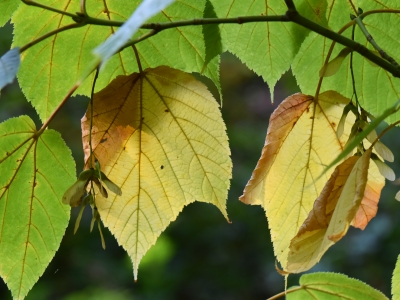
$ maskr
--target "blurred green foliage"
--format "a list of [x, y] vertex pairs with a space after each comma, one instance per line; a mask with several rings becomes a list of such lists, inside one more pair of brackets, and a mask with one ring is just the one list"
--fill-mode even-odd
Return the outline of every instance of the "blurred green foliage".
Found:
[[[233, 299], [264, 299], [282, 291], [284, 287], [284, 280], [275, 270], [275, 264], [266, 216], [261, 206], [245, 206], [238, 199], [258, 160], [265, 138], [270, 114], [285, 97], [298, 91], [295, 80], [291, 74], [285, 74], [275, 89], [275, 103], [271, 105], [268, 87], [262, 80], [249, 70], [233, 55], [227, 53], [222, 56], [221, 73], [221, 82], [223, 93], [222, 113], [227, 126], [233, 161], [233, 177], [227, 205], [231, 224], [227, 223], [216, 207], [203, 203], [190, 203], [161, 236], [154, 247], [147, 253], [140, 266], [138, 282], [134, 282], [130, 259], [109, 232], [105, 230], [107, 250], [102, 250], [98, 232], [89, 233], [90, 213], [86, 208], [79, 231], [74, 236], [73, 227], [79, 209], [73, 209], [71, 221], [59, 250], [42, 277], [28, 295], [27, 299], [97, 300], [154, 299]], [[400, 248], [400, 204], [394, 200], [394, 195], [400, 187], [388, 182], [383, 191], [377, 216], [364, 231], [352, 228], [346, 237], [333, 247], [316, 267], [310, 271], [331, 271], [343, 273], [351, 277], [358, 278], [390, 296], [390, 280]], [[71, 98], [50, 127], [59, 131], [72, 151], [77, 164], [78, 173], [83, 169], [83, 155], [80, 131], [80, 119], [86, 110], [88, 99], [80, 96]], [[38, 116], [19, 90], [18, 83], [14, 82], [2, 91], [0, 102], [0, 121], [26, 113], [40, 126]], [[400, 147], [400, 132], [397, 127], [382, 139], [395, 153], [395, 162], [389, 165], [400, 175], [400, 160], [397, 154]], [[12, 26], [8, 24], [0, 30], [0, 56], [10, 48]], [[11, 295], [4, 283], [0, 282], [0, 299], [11, 299]], [[298, 284], [298, 275], [289, 276], [289, 286]], [[213, 93], [218, 97], [216, 88], [203, 79]]]

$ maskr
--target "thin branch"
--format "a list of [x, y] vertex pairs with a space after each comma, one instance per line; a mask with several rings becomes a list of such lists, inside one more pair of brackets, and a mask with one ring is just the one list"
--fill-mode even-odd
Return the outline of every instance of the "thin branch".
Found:
[[33, 46], [46, 39], [54, 35], [64, 31], [67, 30], [77, 28], [84, 26], [84, 24], [76, 23], [74, 24], [70, 24], [59, 28], [55, 30], [51, 31], [36, 39], [26, 44], [20, 48], [20, 53], [21, 53]]
[[397, 121], [393, 123], [383, 130], [374, 141], [371, 145], [370, 147], [373, 147], [377, 142], [378, 141], [380, 140], [383, 135], [384, 135], [391, 129], [397, 125], [400, 124], [400, 120], [398, 121]]
[[76, 15], [65, 11], [56, 9], [52, 7], [44, 5], [40, 3], [30, 0], [20, 0], [24, 3], [29, 6], [34, 6], [42, 8], [46, 10], [52, 11], [59, 14], [68, 16], [73, 18], [73, 17], [77, 16]]
[[178, 21], [174, 22], [156, 23], [143, 24], [141, 27], [143, 29], [151, 29], [155, 30], [160, 31], [170, 28], [182, 27], [187, 26], [205, 25], [212, 24], [240, 24], [258, 22], [288, 22], [290, 21], [286, 15], [278, 15], [274, 16], [242, 16], [230, 18], [211, 18], [195, 19]]
[[69, 98], [76, 90], [80, 85], [81, 84], [75, 84], [70, 90], [67, 95], [66, 95], [62, 101], [56, 108], [50, 116], [42, 126], [41, 129], [37, 132], [37, 136], [41, 135], [46, 128], [47, 128], [51, 121], [52, 121], [59, 111], [68, 100]]
[[384, 59], [376, 55], [364, 46], [352, 40], [334, 32], [329, 29], [307, 19], [296, 12], [288, 11], [286, 15], [287, 15], [290, 20], [299, 25], [315, 32], [323, 36], [339, 43], [352, 49], [389, 72], [395, 77], [400, 78], [400, 69], [394, 66]]
[[268, 300], [273, 300], [286, 296], [286, 295], [295, 291], [297, 291], [303, 289], [303, 287], [301, 286], [297, 286], [299, 287], [295, 287], [277, 294], [267, 299]]
[[356, 17], [354, 15], [354, 19], [367, 39], [379, 53], [382, 57], [383, 58], [390, 62], [391, 64], [397, 68], [400, 68], [399, 64], [390, 56], [382, 49], [380, 47], [375, 41], [372, 36], [368, 31], [363, 23], [361, 18], [360, 16]]

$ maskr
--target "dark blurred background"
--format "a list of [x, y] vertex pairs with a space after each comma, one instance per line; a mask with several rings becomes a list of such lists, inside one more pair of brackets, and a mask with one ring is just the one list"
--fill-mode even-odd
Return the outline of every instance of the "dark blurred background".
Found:
[[[233, 162], [233, 177], [227, 205], [231, 224], [228, 224], [216, 207], [203, 203], [191, 203], [166, 230], [140, 263], [138, 281], [134, 282], [131, 260], [106, 228], [105, 235], [107, 250], [102, 250], [98, 230], [88, 233], [91, 216], [90, 208], [86, 210], [77, 234], [72, 233], [78, 210], [73, 208], [70, 223], [59, 250], [45, 272], [27, 296], [27, 300], [46, 299], [79, 300], [174, 299], [204, 300], [209, 299], [265, 299], [284, 290], [284, 279], [275, 270], [275, 261], [266, 218], [262, 207], [244, 205], [238, 200], [259, 158], [266, 134], [270, 114], [284, 98], [298, 91], [297, 83], [290, 72], [284, 75], [275, 88], [275, 104], [271, 103], [268, 85], [230, 53], [222, 55], [221, 72], [221, 82], [223, 93], [222, 113], [227, 126]], [[329, 250], [320, 263], [310, 272], [322, 271], [339, 272], [366, 282], [390, 296], [391, 277], [400, 248], [400, 204], [393, 198], [400, 187], [387, 182], [381, 197], [378, 214], [364, 231], [351, 228], [347, 236]], [[80, 126], [80, 120], [86, 109], [89, 99], [82, 97], [73, 97], [49, 126], [60, 132], [73, 153], [79, 174], [83, 167], [83, 157]], [[18, 83], [14, 82], [1, 92], [0, 105], [0, 122], [12, 117], [25, 114], [33, 118], [39, 127], [40, 122], [36, 113], [19, 89]], [[389, 165], [400, 175], [400, 160], [397, 154], [400, 144], [400, 132], [397, 127], [384, 137], [383, 141], [395, 154], [396, 162]], [[0, 56], [10, 49], [12, 38], [12, 26], [8, 24], [0, 30]], [[11, 294], [0, 278], [0, 299], [11, 299]], [[290, 275], [289, 286], [298, 284], [299, 275]], [[209, 81], [202, 79], [215, 95], [216, 90]]]

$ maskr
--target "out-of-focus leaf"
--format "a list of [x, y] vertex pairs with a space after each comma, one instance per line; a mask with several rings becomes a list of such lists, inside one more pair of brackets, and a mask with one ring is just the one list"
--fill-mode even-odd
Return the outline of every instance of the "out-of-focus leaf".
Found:
[[377, 141], [374, 146], [374, 150], [385, 160], [391, 162], [395, 161], [394, 160], [394, 156], [391, 150], [384, 144], [380, 141]]
[[300, 273], [308, 270], [317, 263], [328, 249], [345, 235], [360, 206], [364, 193], [367, 182], [368, 169], [372, 150], [367, 150], [361, 157], [353, 156], [337, 166], [331, 177], [327, 182], [322, 192], [315, 202], [313, 208], [297, 234], [291, 241], [288, 257], [288, 261], [285, 271], [292, 273]]
[[324, 174], [322, 180], [316, 180], [333, 157], [341, 153], [350, 133], [350, 129], [354, 121], [354, 116], [348, 116], [342, 137], [338, 139], [335, 132], [345, 106], [350, 100], [334, 92], [330, 91], [318, 96], [318, 102], [311, 96], [296, 94], [289, 97], [280, 104], [271, 116], [267, 135], [261, 157], [240, 199], [243, 203], [263, 205], [268, 219], [275, 254], [279, 262], [285, 267], [290, 243], [311, 210], [314, 202], [321, 192], [330, 174]]
[[386, 164], [380, 160], [378, 159], [373, 159], [374, 162], [378, 168], [381, 175], [385, 177], [387, 179], [391, 181], [393, 181], [396, 179], [394, 171]]
[[19, 48], [13, 48], [4, 54], [0, 59], [0, 90], [5, 86], [10, 83], [12, 83], [18, 71], [20, 64], [20, 55]]
[[[226, 200], [232, 166], [225, 128], [217, 103], [205, 86], [188, 74], [165, 67], [159, 67], [155, 69], [147, 69], [141, 74], [135, 73], [129, 76], [119, 76], [106, 88], [94, 96], [94, 106], [92, 143], [95, 157], [100, 161], [105, 175], [122, 188], [122, 196], [109, 195], [107, 199], [97, 196], [96, 204], [104, 225], [108, 227], [130, 256], [134, 265], [134, 275], [136, 279], [139, 262], [143, 256], [170, 222], [175, 219], [184, 206], [196, 200], [215, 204], [227, 218]], [[91, 115], [89, 106], [86, 116], [82, 120], [84, 146], [87, 162], [90, 153], [88, 141]]]
[[400, 298], [400, 256], [398, 256], [395, 268], [393, 273], [392, 280], [392, 286], [391, 291], [393, 298], [391, 299], [395, 300], [399, 300]]
[[28, 116], [22, 116], [18, 118], [10, 119], [0, 124], [0, 258], [0, 274], [12, 293], [14, 299], [23, 299], [45, 270], [58, 248], [68, 223], [70, 207], [62, 204], [61, 199], [65, 191], [75, 180], [75, 164], [72, 158], [71, 153], [61, 138], [60, 134], [52, 130], [46, 130], [37, 138], [34, 122]]
[[357, 300], [361, 299], [366, 300], [389, 300], [386, 296], [379, 291], [364, 283], [356, 279], [350, 278], [345, 275], [336, 273], [314, 273], [301, 276], [300, 281], [300, 287], [293, 287], [287, 291], [286, 300], [293, 300], [316, 299], [335, 300], [341, 299], [346, 300]]
[[121, 26], [117, 32], [110, 37], [103, 43], [94, 50], [95, 54], [101, 58], [102, 64], [105, 64], [109, 58], [113, 55], [128, 42], [144, 22], [170, 5], [174, 0], [143, 0], [134, 12], [126, 22]]

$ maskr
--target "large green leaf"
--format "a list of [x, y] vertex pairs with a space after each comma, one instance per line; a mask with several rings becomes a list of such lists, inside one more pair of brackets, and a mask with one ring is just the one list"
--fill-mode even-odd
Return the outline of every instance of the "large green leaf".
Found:
[[[277, 22], [261, 22], [257, 23], [248, 23], [240, 25], [234, 24], [229, 24], [221, 25], [221, 32], [225, 49], [230, 51], [237, 56], [251, 69], [263, 78], [269, 85], [272, 97], [275, 84], [279, 80], [283, 73], [289, 69], [294, 57], [298, 50], [307, 33], [303, 28], [293, 23]], [[267, 16], [284, 15], [287, 9], [284, 0], [257, 0], [253, 1], [231, 0], [212, 0], [216, 13], [220, 17], [258, 16], [263, 15]], [[314, 21], [325, 25], [325, 20], [324, 16], [326, 5], [324, 1], [302, 1], [296, 3], [300, 12]]]
[[294, 287], [288, 290], [286, 298], [288, 300], [316, 299], [333, 300], [343, 299], [350, 300], [356, 300], [361, 299], [368, 300], [389, 299], [379, 291], [374, 289], [370, 286], [358, 280], [346, 276], [342, 274], [332, 273], [314, 273], [303, 275], [300, 279], [300, 287]]
[[16, 0], [0, 0], [0, 27], [4, 26], [11, 17], [14, 12], [17, 8], [20, 3], [20, 1]]
[[[389, 73], [371, 63], [355, 52], [353, 58], [353, 63], [356, 91], [361, 105], [368, 111], [374, 115], [381, 115], [386, 108], [392, 106], [400, 97], [400, 79], [394, 77]], [[309, 94], [315, 94], [319, 78], [319, 72], [325, 61], [327, 53], [332, 41], [312, 32], [305, 40], [293, 62], [292, 68], [302, 92]], [[365, 17], [363, 21], [368, 31], [374, 38], [380, 47], [400, 62], [400, 42], [396, 37], [400, 36], [400, 16], [396, 14], [375, 14]], [[322, 83], [321, 92], [328, 90], [334, 90], [349, 98], [353, 96], [353, 88], [350, 67], [350, 55], [348, 55], [337, 73], [331, 77], [324, 78]], [[327, 17], [330, 28], [337, 31], [344, 25], [350, 21], [349, 14], [356, 14], [353, 7], [347, 1], [330, 1]], [[374, 9], [400, 8], [400, 3], [392, 0], [380, 2], [379, 1], [358, 1], [355, 7], [361, 7], [365, 12]], [[357, 26], [355, 32], [355, 40], [374, 51], [375, 51]], [[338, 55], [344, 47], [340, 45], [336, 45], [330, 60]], [[387, 119], [390, 123], [400, 118], [400, 113], [391, 116]], [[351, 27], [342, 34], [351, 38]]]
[[52, 130], [46, 130], [43, 134], [36, 138], [36, 130], [33, 122], [27, 115], [16, 118], [10, 119], [0, 124], [0, 258], [0, 275], [7, 284], [13, 295], [14, 299], [23, 299], [41, 275], [53, 257], [59, 246], [69, 220], [69, 206], [63, 205], [61, 199], [64, 192], [75, 180], [75, 164], [72, 158], [71, 153], [58, 133]]
[[392, 291], [391, 291], [393, 298], [391, 299], [396, 300], [400, 299], [400, 260], [400, 256], [399, 256], [396, 263], [395, 269], [393, 273], [392, 280]]
[[[28, 99], [34, 106], [43, 121], [47, 118], [93, 59], [92, 50], [110, 36], [117, 28], [102, 26], [87, 25], [83, 27], [62, 32], [49, 38], [24, 52], [22, 56], [21, 68], [18, 76], [21, 87]], [[189, 26], [163, 31], [137, 45], [141, 62], [143, 69], [163, 65], [170, 66], [188, 72], [198, 72], [212, 79], [219, 89], [219, 54], [207, 60], [206, 47], [203, 37], [203, 30], [201, 26]], [[15, 38], [14, 45], [23, 45], [46, 33], [74, 22], [71, 18], [35, 7], [21, 5], [13, 17]], [[113, 56], [102, 71], [96, 85], [96, 90], [101, 90], [106, 86], [118, 75], [128, 75], [138, 70], [133, 47], [128, 47], [123, 51]], [[88, 0], [87, 5], [89, 15], [98, 18], [120, 21], [127, 20], [140, 1], [116, 0], [98, 1]], [[148, 22], [169, 22], [178, 20], [203, 17], [206, 5], [206, 0], [183, 0], [175, 2], [161, 13], [154, 17]], [[54, 1], [45, 0], [41, 3], [72, 13], [79, 11], [79, 1], [58, 0]], [[89, 95], [93, 76], [79, 88], [78, 93]], [[136, 36], [147, 33], [143, 28]]]

